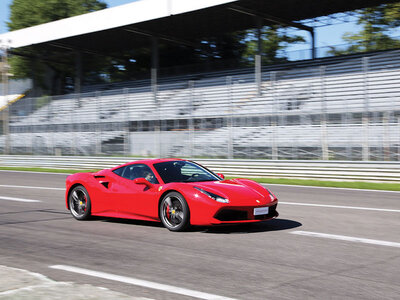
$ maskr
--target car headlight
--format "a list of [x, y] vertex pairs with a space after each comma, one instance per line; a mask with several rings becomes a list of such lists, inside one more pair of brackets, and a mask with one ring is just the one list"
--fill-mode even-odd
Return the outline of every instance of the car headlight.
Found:
[[229, 200], [218, 195], [207, 191], [203, 189], [198, 187], [193, 187], [202, 193], [206, 195], [212, 199], [218, 202], [223, 203], [229, 203]]
[[267, 187], [266, 189], [269, 194], [271, 201], [273, 201], [277, 198], [276, 197]]

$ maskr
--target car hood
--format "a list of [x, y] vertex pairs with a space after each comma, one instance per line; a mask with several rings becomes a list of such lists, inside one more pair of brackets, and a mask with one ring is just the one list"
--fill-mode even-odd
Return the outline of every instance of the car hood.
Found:
[[231, 179], [233, 180], [214, 181], [198, 182], [188, 183], [194, 187], [198, 187], [210, 192], [214, 193], [222, 197], [229, 199], [231, 205], [249, 206], [260, 205], [265, 205], [271, 203], [277, 199], [272, 200], [268, 191], [264, 187], [257, 183], [253, 181], [245, 179]]

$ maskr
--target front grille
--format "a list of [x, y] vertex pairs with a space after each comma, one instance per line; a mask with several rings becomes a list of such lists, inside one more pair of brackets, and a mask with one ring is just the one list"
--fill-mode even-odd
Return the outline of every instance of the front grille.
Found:
[[256, 220], [264, 220], [272, 218], [276, 216], [276, 212], [277, 204], [274, 205], [269, 207], [269, 209], [268, 214], [264, 215], [260, 215], [254, 216], [253, 213], [254, 207], [243, 207], [235, 209], [229, 208], [221, 209], [215, 216], [216, 219], [220, 221], [233, 221]]
[[248, 219], [248, 215], [247, 211], [238, 210], [228, 209], [222, 209], [224, 210], [220, 210], [216, 215], [215, 218], [221, 221], [235, 221], [246, 220]]

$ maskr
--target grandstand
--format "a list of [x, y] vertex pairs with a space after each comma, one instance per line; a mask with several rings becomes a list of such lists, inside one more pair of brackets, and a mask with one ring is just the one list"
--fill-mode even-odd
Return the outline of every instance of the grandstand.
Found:
[[[344, 14], [352, 10], [395, 2], [390, 0], [336, 1], [301, 1], [209, 0], [205, 1], [161, 0], [145, 0], [10, 32], [0, 35], [0, 43], [17, 55], [19, 49], [28, 46], [48, 55], [45, 59], [57, 61], [61, 57], [75, 57], [74, 94], [32, 98], [26, 97], [10, 105], [10, 113], [9, 136], [0, 135], [0, 151], [15, 153], [68, 155], [117, 154], [152, 156], [169, 156], [288, 159], [400, 160], [400, 50], [395, 50], [320, 59], [313, 59], [261, 67], [259, 58], [254, 69], [227, 69], [203, 73], [191, 71], [185, 75], [161, 77], [159, 51], [166, 47], [172, 51], [184, 45], [196, 51], [202, 41], [229, 33], [275, 24], [307, 31], [310, 35], [312, 52], [310, 56], [315, 58], [315, 33], [313, 27], [319, 17], [328, 18], [332, 14]], [[131, 53], [137, 47], [145, 47], [151, 54], [147, 68], [152, 78], [104, 85], [82, 86], [82, 54], [109, 56]], [[261, 48], [256, 56], [260, 58]]]
[[136, 87], [111, 90], [106, 86], [96, 86], [100, 91], [44, 98], [25, 98], [11, 107], [11, 144], [13, 153], [106, 154], [124, 154], [150, 156], [243, 157], [283, 159], [345, 159], [400, 160], [400, 50], [394, 50], [367, 54], [306, 61], [295, 64], [278, 65], [263, 69], [261, 95], [258, 91], [253, 70], [232, 70], [221, 73], [208, 73], [169, 78], [159, 84], [156, 98], [148, 81], [143, 81], [141, 86], [136, 82]]

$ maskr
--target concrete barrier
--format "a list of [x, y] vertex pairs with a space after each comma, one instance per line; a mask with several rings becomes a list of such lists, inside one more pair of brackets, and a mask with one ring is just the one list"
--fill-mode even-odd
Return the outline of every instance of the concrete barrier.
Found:
[[[213, 171], [229, 176], [250, 177], [289, 178], [324, 180], [357, 181], [400, 182], [400, 163], [396, 162], [372, 162], [350, 161], [304, 161], [262, 160], [245, 160], [207, 159], [193, 159], [197, 162], [207, 167]], [[0, 155], [0, 167], [34, 167], [68, 169], [98, 169], [109, 168], [126, 162], [138, 160], [143, 158], [127, 157], [102, 157], [70, 156], [32, 156]]]

